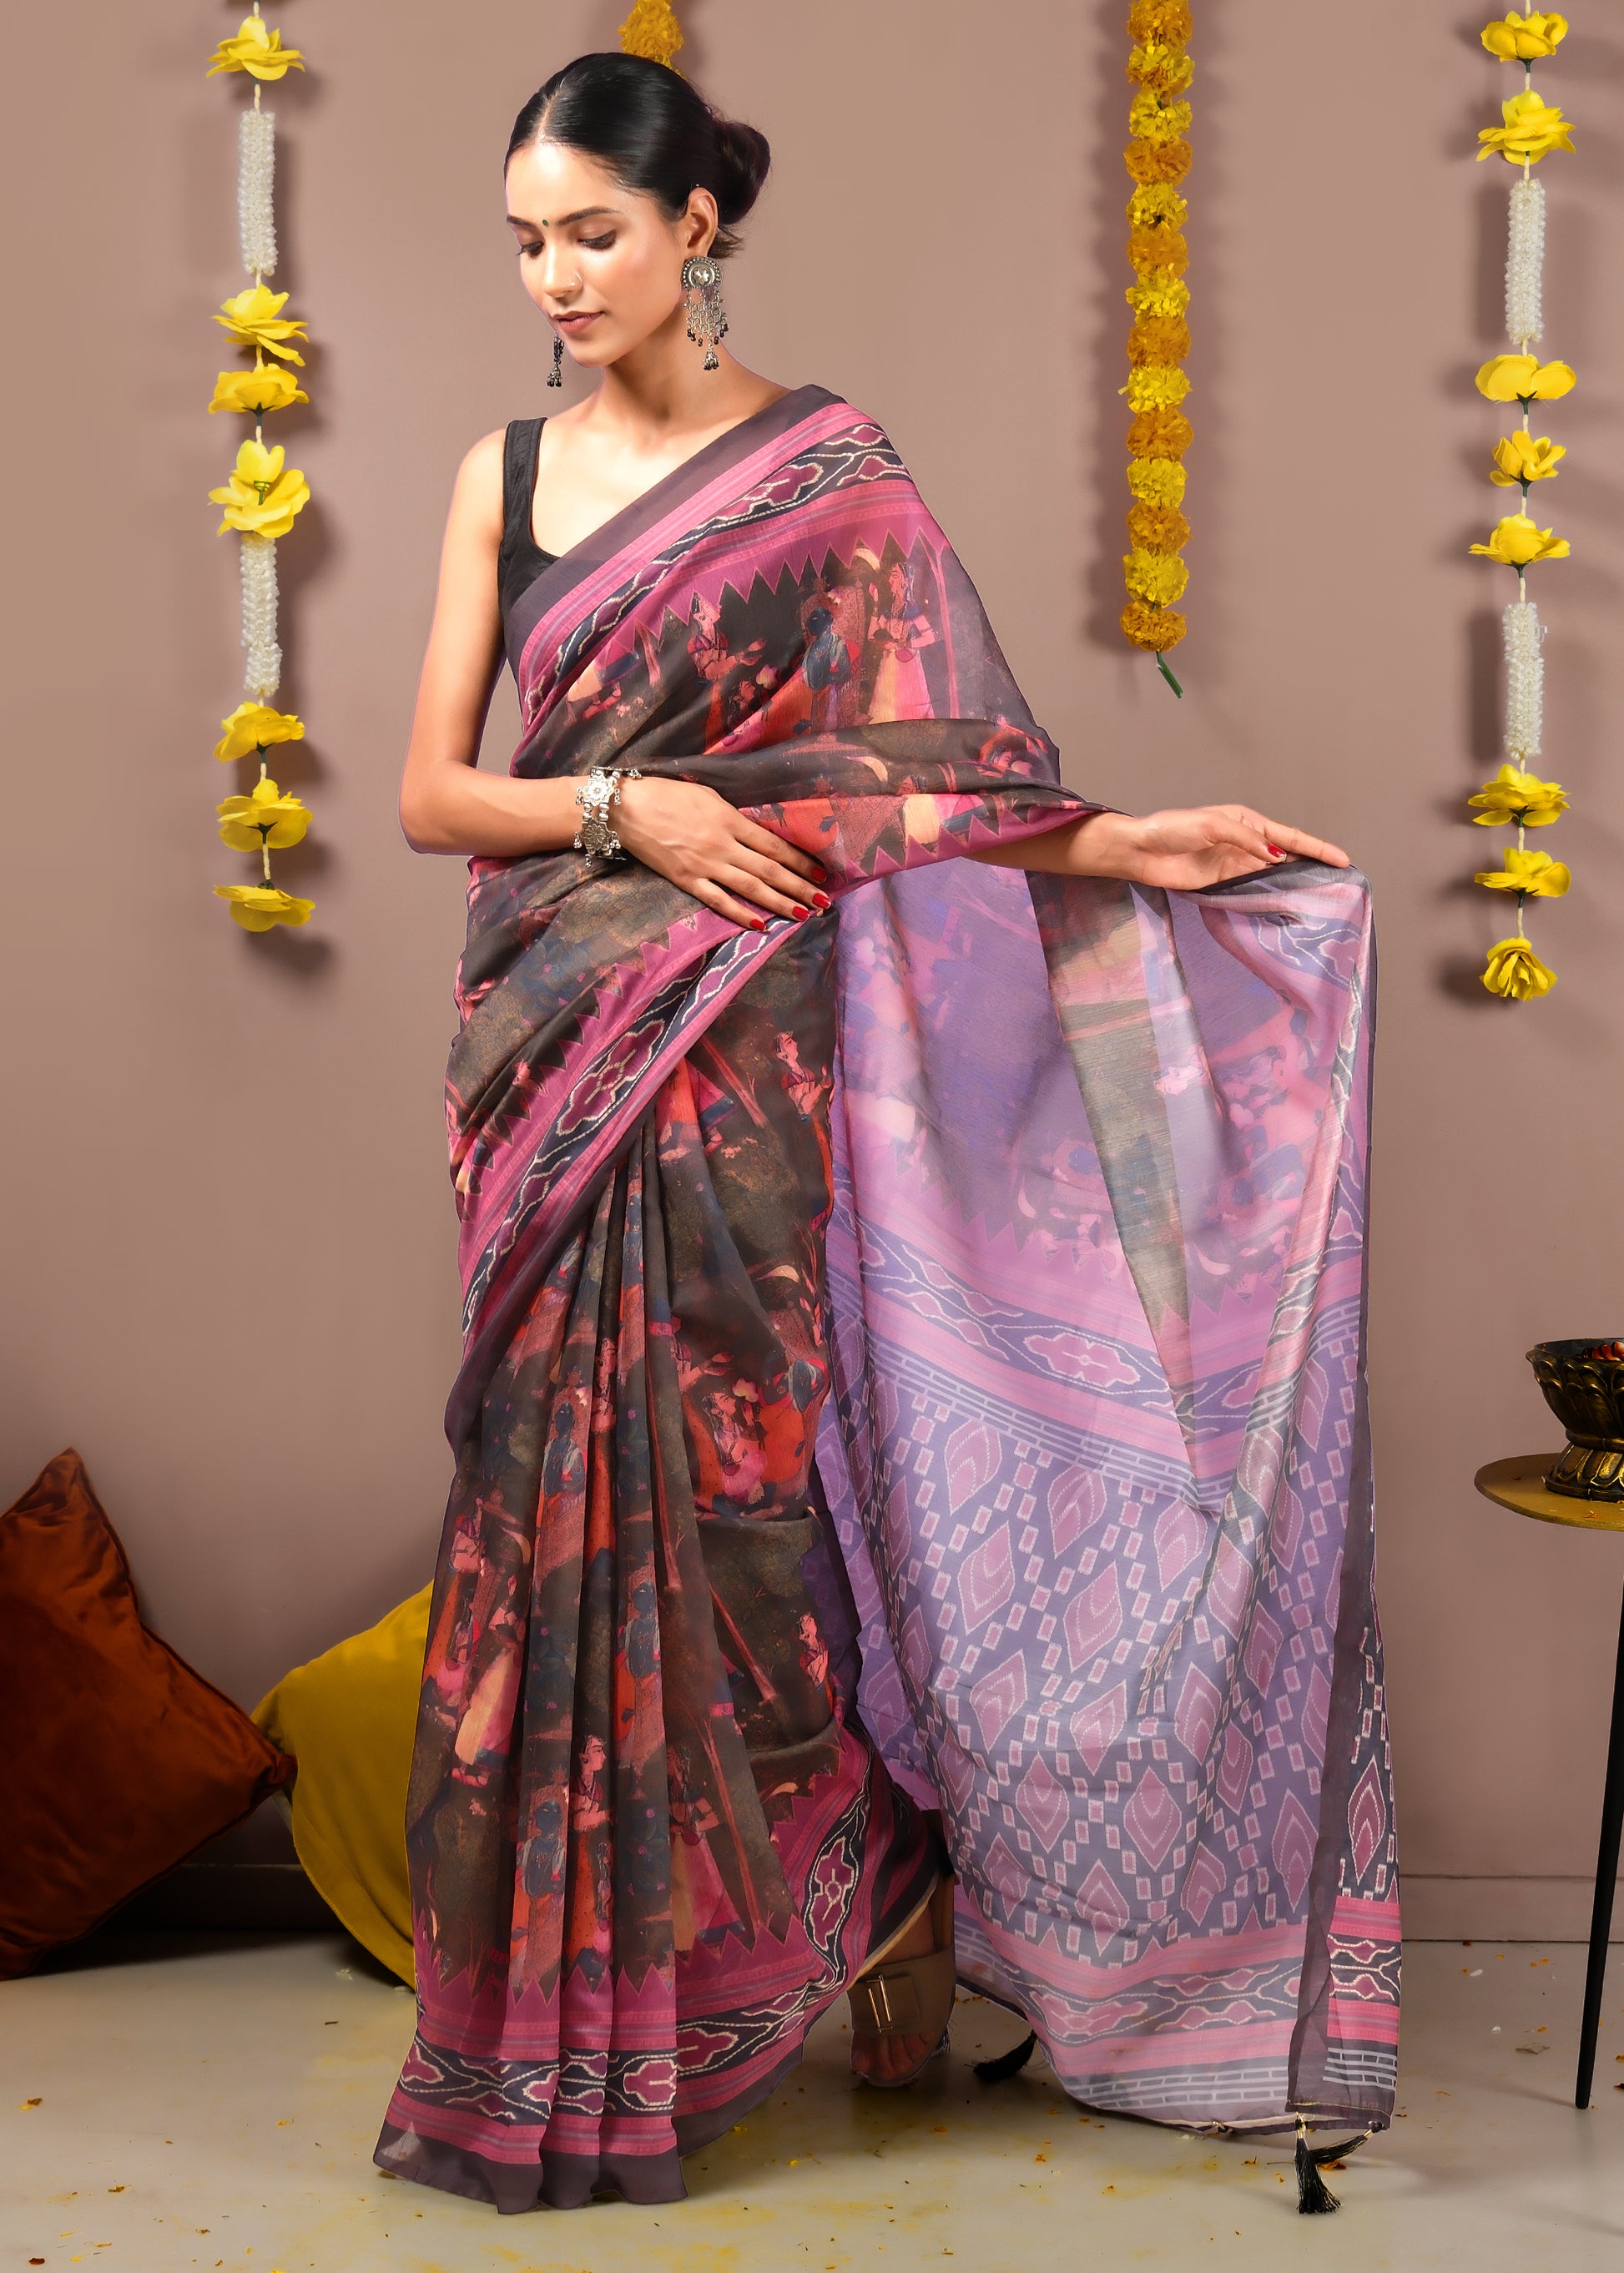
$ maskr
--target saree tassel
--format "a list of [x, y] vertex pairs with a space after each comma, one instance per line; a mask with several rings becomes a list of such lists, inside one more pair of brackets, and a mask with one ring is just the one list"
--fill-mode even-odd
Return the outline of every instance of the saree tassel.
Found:
[[1299, 2114], [1295, 2154], [1299, 2215], [1331, 2215], [1341, 2208], [1340, 2198], [1329, 2190], [1320, 2172], [1324, 2166], [1337, 2164], [1372, 2134], [1367, 2130], [1342, 2143], [1316, 2148], [1310, 2144], [1306, 2123]]
[[1018, 2074], [1028, 2064], [1037, 2047], [1036, 2033], [1029, 2033], [1026, 2037], [1004, 2054], [975, 2063], [973, 2071], [978, 2081], [985, 2084], [1000, 2082]]

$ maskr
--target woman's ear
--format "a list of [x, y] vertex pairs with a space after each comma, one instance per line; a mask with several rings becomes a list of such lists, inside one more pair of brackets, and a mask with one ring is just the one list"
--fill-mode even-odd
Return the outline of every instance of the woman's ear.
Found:
[[709, 251], [719, 227], [719, 214], [713, 194], [702, 187], [697, 187], [690, 193], [682, 225], [684, 251], [687, 256], [694, 257]]

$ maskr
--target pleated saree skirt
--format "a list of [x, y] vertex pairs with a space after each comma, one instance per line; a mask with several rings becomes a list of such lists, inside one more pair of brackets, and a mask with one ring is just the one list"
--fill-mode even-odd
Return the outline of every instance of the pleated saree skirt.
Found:
[[485, 1392], [482, 1423], [459, 1463], [435, 1590], [408, 1820], [420, 2005], [418, 2028], [377, 2149], [384, 2168], [515, 2210], [615, 2193], [641, 2202], [680, 2197], [680, 2156], [727, 2129], [797, 2061], [807, 2029], [923, 1897], [941, 1864], [935, 1829], [885, 1773], [855, 1714], [856, 1616], [812, 1459], [828, 1384], [823, 1248], [831, 1203], [832, 917], [811, 919], [743, 988], [672, 1074], [555, 1259]]

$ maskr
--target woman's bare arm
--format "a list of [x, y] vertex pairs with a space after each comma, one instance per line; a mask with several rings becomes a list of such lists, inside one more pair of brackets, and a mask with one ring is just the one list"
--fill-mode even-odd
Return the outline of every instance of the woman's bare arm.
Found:
[[[575, 780], [531, 781], [480, 772], [477, 764], [480, 739], [502, 653], [497, 563], [502, 528], [502, 435], [498, 431], [474, 446], [460, 469], [447, 526], [436, 608], [423, 669], [400, 797], [402, 828], [416, 851], [505, 857], [564, 849], [572, 844], [581, 819]], [[613, 823], [628, 851], [718, 911], [751, 928], [762, 928], [765, 914], [800, 914], [823, 901], [820, 865], [738, 813], [707, 786], [650, 778], [624, 784]]]
[[[574, 780], [532, 781], [480, 772], [477, 764], [480, 739], [502, 652], [496, 564], [502, 528], [502, 434], [497, 431], [477, 443], [460, 468], [446, 530], [437, 602], [421, 679], [400, 798], [401, 820], [409, 842], [417, 851], [507, 857], [563, 849], [572, 844], [580, 819]], [[798, 914], [823, 902], [819, 864], [735, 811], [717, 792], [696, 784], [652, 778], [624, 784], [615, 825], [628, 851], [729, 919], [759, 929], [765, 913]], [[1334, 845], [1237, 805], [1132, 816], [1101, 812], [1012, 845], [972, 855], [990, 864], [1056, 874], [1109, 876], [1177, 889], [1197, 889], [1297, 854], [1344, 866], [1348, 856]]]
[[983, 863], [1046, 874], [1109, 877], [1171, 889], [1196, 889], [1270, 866], [1289, 857], [1309, 858], [1335, 867], [1350, 865], [1348, 853], [1334, 844], [1237, 804], [1132, 815], [1101, 811], [1041, 835], [969, 855]]
[[400, 819], [408, 841], [417, 851], [509, 856], [567, 847], [580, 821], [573, 782], [519, 780], [477, 769], [480, 739], [502, 655], [496, 561], [502, 527], [502, 434], [485, 436], [465, 457], [457, 476], [443, 544], [437, 603], [424, 663], [400, 795]]

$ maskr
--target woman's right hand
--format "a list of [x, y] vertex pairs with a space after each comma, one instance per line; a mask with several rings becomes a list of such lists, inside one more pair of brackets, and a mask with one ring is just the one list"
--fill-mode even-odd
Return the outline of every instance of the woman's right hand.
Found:
[[703, 904], [747, 928], [763, 930], [767, 914], [800, 918], [831, 903], [822, 889], [823, 873], [816, 859], [743, 815], [716, 791], [700, 784], [656, 777], [621, 780], [619, 797], [608, 818], [627, 852], [679, 886]]

